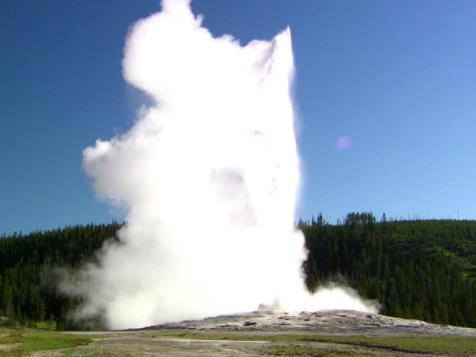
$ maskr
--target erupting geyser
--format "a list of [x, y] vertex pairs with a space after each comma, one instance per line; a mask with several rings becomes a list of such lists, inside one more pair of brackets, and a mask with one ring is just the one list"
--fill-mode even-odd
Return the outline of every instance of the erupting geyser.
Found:
[[127, 209], [126, 225], [119, 232], [120, 244], [105, 245], [100, 254], [100, 264], [85, 267], [74, 282], [63, 283], [63, 290], [84, 297], [85, 303], [77, 312], [78, 318], [101, 314], [110, 328], [128, 328], [221, 314], [255, 310], [261, 304], [276, 304], [283, 310], [300, 310], [342, 308], [370, 311], [373, 306], [338, 288], [324, 289], [311, 297], [304, 286], [301, 268], [305, 255], [303, 235], [294, 227], [294, 213], [299, 182], [299, 164], [294, 133], [294, 121], [290, 87], [293, 76], [293, 59], [290, 30], [286, 29], [270, 41], [253, 41], [244, 46], [230, 36], [214, 38], [209, 31], [201, 26], [201, 16], [194, 17], [188, 0], [163, 0], [161, 12], [139, 21], [133, 27], [126, 43], [123, 70], [126, 81], [150, 95], [155, 105], [144, 109], [130, 131], [109, 141], [98, 140], [95, 146], [84, 150], [84, 169], [94, 180], [96, 192]]

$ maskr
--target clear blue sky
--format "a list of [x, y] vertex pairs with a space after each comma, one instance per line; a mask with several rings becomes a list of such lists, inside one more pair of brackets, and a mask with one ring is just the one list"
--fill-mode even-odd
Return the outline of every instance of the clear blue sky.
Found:
[[[300, 121], [298, 139], [304, 170], [303, 190], [298, 216], [306, 218], [321, 211], [331, 222], [351, 211], [368, 211], [393, 217], [476, 218], [476, 1], [428, 0], [375, 1], [329, 0], [194, 0], [194, 11], [205, 15], [204, 24], [216, 35], [230, 33], [245, 43], [254, 38], [268, 39], [287, 26], [291, 25], [297, 72], [295, 94]], [[134, 120], [136, 108], [145, 101], [141, 94], [126, 85], [121, 74], [122, 49], [128, 28], [133, 22], [158, 10], [159, 2], [155, 0], [74, 1], [60, 0], [3, 0], [0, 7], [0, 233], [44, 229], [89, 222], [109, 222], [122, 216], [96, 199], [89, 180], [81, 170], [82, 149], [93, 144], [97, 138], [107, 139], [128, 129]], [[341, 149], [337, 141], [344, 136], [352, 140], [341, 140]]]

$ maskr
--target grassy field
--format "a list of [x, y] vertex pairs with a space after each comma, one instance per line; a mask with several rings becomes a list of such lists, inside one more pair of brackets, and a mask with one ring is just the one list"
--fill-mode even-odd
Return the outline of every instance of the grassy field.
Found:
[[306, 333], [237, 332], [229, 331], [224, 332], [212, 331], [152, 331], [106, 332], [69, 332], [65, 333], [22, 328], [0, 328], [0, 355], [5, 357], [22, 356], [103, 356], [136, 356], [151, 355], [224, 356], [228, 355], [249, 356], [365, 356], [400, 356], [404, 355], [453, 356], [476, 356], [476, 337], [443, 336], [387, 336], [321, 335]]
[[[261, 349], [266, 354], [285, 355], [319, 356], [348, 355], [357, 356], [370, 355], [365, 352], [342, 353], [342, 347], [350, 347], [367, 351], [373, 355], [378, 352], [382, 353], [403, 352], [414, 354], [465, 356], [476, 356], [476, 338], [459, 336], [417, 336], [413, 335], [405, 336], [400, 335], [386, 336], [326, 335], [290, 333], [283, 334], [229, 332], [195, 332], [187, 331], [181, 332], [161, 331], [154, 337], [159, 338], [173, 338], [227, 340], [267, 341], [271, 343]], [[326, 346], [327, 350], [323, 351], [315, 347]]]
[[70, 335], [52, 331], [24, 328], [10, 328], [0, 327], [0, 355], [6, 357], [27, 356], [34, 352], [41, 351], [71, 349], [78, 346], [85, 345], [93, 341], [90, 337]]

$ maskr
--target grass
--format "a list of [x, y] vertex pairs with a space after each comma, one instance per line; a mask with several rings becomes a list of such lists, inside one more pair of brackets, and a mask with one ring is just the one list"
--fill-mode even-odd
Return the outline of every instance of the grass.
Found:
[[257, 352], [267, 356], [298, 356], [321, 357], [344, 357], [348, 356], [357, 357], [368, 357], [370, 356], [375, 357], [375, 354], [371, 354], [357, 351], [353, 352], [349, 351], [344, 351], [338, 346], [328, 346], [320, 348], [315, 346], [303, 345], [298, 345], [291, 343], [292, 344], [280, 345], [273, 345], [260, 348]]
[[64, 334], [58, 332], [39, 330], [27, 328], [20, 328], [16, 329], [10, 328], [0, 328], [0, 355], [7, 357], [22, 356], [27, 355], [31, 352], [49, 350], [72, 348], [78, 346], [85, 345], [93, 341], [91, 338]]
[[[209, 340], [213, 339], [230, 340], [268, 341], [273, 343], [262, 349], [264, 354], [283, 355], [320, 356], [365, 356], [370, 355], [365, 351], [374, 352], [398, 352], [419, 353], [431, 355], [476, 356], [476, 338], [460, 336], [420, 336], [416, 335], [402, 336], [356, 336], [304, 334], [273, 334], [246, 332], [229, 332], [225, 333], [219, 332], [175, 331], [160, 331], [154, 335], [158, 338], [185, 338]], [[360, 347], [361, 351], [356, 350], [354, 352], [342, 351]], [[327, 351], [316, 347], [320, 345], [327, 346]]]
[[387, 337], [379, 336], [370, 336], [366, 337], [356, 336], [303, 336], [299, 338], [301, 341], [318, 342], [326, 342], [353, 345], [381, 349], [386, 349], [395, 351], [421, 353], [432, 354], [432, 353], [443, 354], [449, 354], [463, 356], [474, 356], [476, 353], [476, 338], [472, 337], [454, 336], [391, 336]]
[[[245, 345], [232, 345], [226, 348], [235, 348], [244, 352], [251, 352], [267, 356], [302, 356], [325, 357], [342, 357], [346, 356], [357, 357], [413, 353], [431, 356], [476, 356], [476, 338], [459, 336], [429, 336], [417, 335], [369, 336], [347, 335], [321, 335], [310, 333], [290, 333], [246, 331], [194, 331], [180, 330], [131, 332], [131, 335], [117, 334], [113, 332], [109, 335], [100, 335], [109, 342], [100, 346], [80, 347], [86, 345], [93, 341], [91, 337], [25, 328], [10, 328], [0, 327], [0, 356], [13, 357], [25, 356], [36, 351], [44, 351], [62, 349], [61, 354], [65, 356], [109, 357], [118, 355], [125, 356], [134, 356], [114, 343], [115, 339], [120, 346], [126, 336], [139, 346], [152, 340], [169, 339], [215, 340], [236, 341], [264, 341], [270, 343]], [[177, 348], [181, 349], [180, 344], [173, 347], [170, 351]]]

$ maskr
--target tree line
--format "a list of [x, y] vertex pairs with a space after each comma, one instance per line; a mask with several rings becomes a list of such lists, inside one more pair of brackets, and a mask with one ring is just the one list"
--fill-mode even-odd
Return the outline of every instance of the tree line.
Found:
[[106, 240], [115, 239], [117, 231], [121, 225], [114, 222], [109, 224], [77, 226], [43, 232], [35, 232], [24, 236], [17, 234], [0, 237], [0, 314], [24, 325], [34, 321], [50, 321], [57, 329], [72, 328], [77, 328], [69, 318], [69, 314], [80, 301], [60, 294], [56, 287], [59, 281], [58, 268], [77, 270], [83, 263], [93, 261], [95, 257], [94, 253], [98, 251]]
[[307, 287], [312, 291], [329, 281], [342, 282], [356, 289], [361, 296], [379, 301], [382, 306], [381, 314], [399, 317], [419, 319], [434, 323], [476, 327], [476, 221], [430, 220], [408, 221], [387, 221], [384, 216], [378, 223], [372, 213], [350, 213], [341, 224], [333, 225], [326, 223], [321, 215], [308, 222], [300, 222], [299, 226], [305, 234], [308, 257], [304, 264]]
[[[330, 282], [343, 283], [357, 290], [361, 296], [378, 301], [382, 305], [382, 314], [399, 317], [420, 319], [430, 322], [476, 327], [476, 221], [432, 220], [397, 221], [387, 220], [385, 216], [378, 220], [370, 213], [350, 213], [341, 223], [329, 225], [321, 215], [308, 221], [299, 221], [298, 226], [304, 233], [308, 256], [303, 266], [307, 286], [311, 292]], [[121, 224], [114, 222], [110, 224], [77, 226], [25, 235], [16, 234], [0, 237], [0, 315], [23, 324], [40, 321], [50, 321], [59, 329], [78, 328], [68, 316], [81, 301], [60, 294], [56, 288], [58, 281], [58, 267], [75, 270], [86, 262], [96, 260], [95, 254], [107, 240], [114, 239]]]

